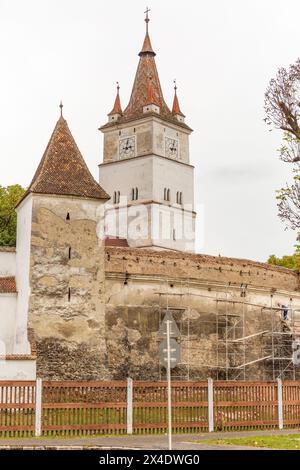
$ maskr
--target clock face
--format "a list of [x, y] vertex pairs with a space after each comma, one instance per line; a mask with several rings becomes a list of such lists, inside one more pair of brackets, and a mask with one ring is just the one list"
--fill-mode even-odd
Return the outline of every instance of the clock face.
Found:
[[178, 148], [178, 140], [166, 137], [165, 140], [165, 153], [167, 157], [170, 157], [177, 158], [179, 153]]
[[135, 137], [130, 137], [122, 139], [119, 142], [119, 154], [120, 158], [133, 157], [135, 156]]

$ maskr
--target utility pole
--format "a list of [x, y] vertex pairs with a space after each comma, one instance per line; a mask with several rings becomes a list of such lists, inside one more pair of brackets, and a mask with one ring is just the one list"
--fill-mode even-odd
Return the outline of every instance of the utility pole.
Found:
[[171, 369], [175, 367], [180, 362], [181, 350], [180, 346], [174, 338], [179, 337], [180, 333], [175, 321], [172, 316], [171, 312], [167, 312], [160, 326], [159, 333], [159, 337], [164, 338], [159, 347], [159, 352], [160, 362], [166, 370], [167, 378], [167, 396], [168, 404], [167, 402], [168, 420], [168, 446], [169, 450], [172, 450], [172, 400], [171, 377]]

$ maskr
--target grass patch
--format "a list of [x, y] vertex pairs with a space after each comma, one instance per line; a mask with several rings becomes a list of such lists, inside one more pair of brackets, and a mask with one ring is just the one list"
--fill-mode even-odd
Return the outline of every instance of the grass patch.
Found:
[[285, 450], [300, 450], [300, 433], [298, 434], [281, 435], [259, 436], [244, 437], [234, 438], [218, 439], [214, 440], [199, 441], [197, 442], [203, 444], [230, 445], [237, 445], [244, 446], [261, 447], [278, 449]]

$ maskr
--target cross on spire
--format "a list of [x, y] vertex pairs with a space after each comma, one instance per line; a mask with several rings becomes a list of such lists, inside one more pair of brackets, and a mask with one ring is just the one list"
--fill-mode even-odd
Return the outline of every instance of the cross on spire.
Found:
[[174, 83], [174, 85], [175, 95], [177, 91], [177, 83], [175, 78], [173, 81]]
[[147, 5], [146, 10], [144, 13], [146, 14], [145, 23], [146, 21], [146, 33], [148, 33], [148, 24], [150, 20], [149, 17], [148, 13], [151, 11], [148, 7]]

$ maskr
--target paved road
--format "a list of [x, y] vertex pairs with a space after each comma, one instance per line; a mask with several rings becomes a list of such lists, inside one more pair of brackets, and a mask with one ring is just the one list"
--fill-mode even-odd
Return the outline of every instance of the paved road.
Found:
[[[163, 450], [167, 449], [167, 436], [161, 435], [149, 435], [137, 436], [132, 436], [87, 437], [59, 438], [38, 438], [0, 439], [0, 448], [53, 448], [75, 449], [82, 448], [115, 449], [132, 449]], [[210, 444], [210, 440], [232, 437], [245, 437], [252, 436], [294, 434], [299, 433], [300, 439], [300, 429], [277, 431], [279, 430], [256, 431], [232, 432], [223, 433], [217, 432], [213, 433], [191, 434], [178, 434], [173, 436], [173, 450], [234, 450], [253, 449], [257, 450], [257, 448], [246, 446], [219, 446]], [[203, 444], [197, 444], [199, 440], [203, 441]]]

